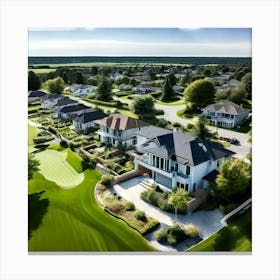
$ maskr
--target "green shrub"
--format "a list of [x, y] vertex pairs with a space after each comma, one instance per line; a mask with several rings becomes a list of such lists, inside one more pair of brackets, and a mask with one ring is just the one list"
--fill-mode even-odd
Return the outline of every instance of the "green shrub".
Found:
[[134, 211], [135, 210], [135, 206], [132, 202], [128, 201], [126, 203], [125, 201], [125, 206], [127, 211]]
[[170, 226], [167, 231], [167, 242], [171, 245], [177, 244], [177, 243], [182, 241], [186, 239], [187, 237], [187, 235], [185, 233], [184, 228], [182, 228], [179, 224], [175, 224], [171, 226]]
[[159, 208], [163, 210], [169, 212], [173, 212], [174, 214], [174, 209], [172, 205], [168, 203], [167, 199], [165, 199], [161, 197], [160, 197], [157, 202]]
[[147, 218], [144, 212], [142, 211], [137, 210], [137, 211], [134, 212], [134, 216], [137, 220], [146, 221], [147, 219]]
[[155, 232], [154, 237], [155, 235], [156, 240], [161, 243], [166, 243], [167, 241], [167, 230], [165, 229], [160, 229], [159, 231]]
[[39, 144], [53, 140], [55, 138], [52, 136], [40, 136], [33, 139], [34, 144]]
[[198, 236], [200, 231], [198, 227], [192, 224], [187, 224], [184, 229], [185, 234], [190, 237], [194, 237]]
[[67, 141], [63, 140], [60, 141], [60, 146], [66, 148], [68, 147], [68, 145]]
[[113, 176], [108, 174], [103, 174], [101, 178], [100, 183], [108, 187], [110, 186], [113, 180]]

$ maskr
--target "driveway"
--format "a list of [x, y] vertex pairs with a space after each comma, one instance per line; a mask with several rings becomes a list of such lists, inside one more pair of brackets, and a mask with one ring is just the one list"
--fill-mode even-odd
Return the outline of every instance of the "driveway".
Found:
[[[147, 189], [139, 184], [144, 178], [141, 175], [140, 177], [136, 177], [124, 182], [117, 184], [113, 186], [113, 190], [119, 195], [125, 199], [134, 203], [135, 207], [140, 210], [145, 212], [148, 216], [158, 220], [161, 223], [168, 225], [172, 225], [175, 219], [175, 215], [173, 213], [169, 213], [162, 210], [142, 200], [140, 197], [141, 192], [145, 191]], [[180, 224], [185, 225], [191, 223], [199, 227], [201, 231], [200, 235], [203, 239], [211, 235], [223, 227], [223, 224], [220, 222], [224, 215], [217, 209], [211, 211], [198, 211], [188, 215], [182, 215], [178, 214], [177, 220]]]

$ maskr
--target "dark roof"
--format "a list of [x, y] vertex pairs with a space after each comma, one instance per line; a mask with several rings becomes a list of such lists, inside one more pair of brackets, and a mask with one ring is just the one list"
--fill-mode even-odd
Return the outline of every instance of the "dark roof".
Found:
[[84, 112], [78, 115], [74, 120], [74, 121], [82, 123], [87, 123], [92, 121], [101, 119], [107, 116], [103, 111], [99, 110], [91, 110], [93, 111], [85, 112]]
[[29, 97], [31, 98], [36, 97], [43, 97], [48, 95], [49, 94], [43, 91], [29, 91], [28, 96]]
[[209, 173], [205, 176], [201, 179], [208, 181], [209, 182], [210, 182], [214, 183], [216, 179], [219, 174], [220, 173], [216, 170], [213, 170], [213, 171]]
[[78, 103], [78, 102], [67, 97], [65, 97], [63, 98], [58, 100], [56, 104], [56, 106], [65, 106], [65, 105]]
[[176, 131], [174, 131], [167, 134], [156, 137], [152, 140], [150, 140], [150, 145], [144, 145], [143, 150], [154, 154], [164, 158], [171, 158], [182, 164], [189, 164], [193, 166], [197, 165], [209, 160], [216, 160], [225, 157], [230, 156], [234, 154], [233, 152], [223, 148], [206, 140]]
[[170, 130], [163, 128], [155, 126], [149, 125], [151, 126], [146, 126], [141, 128], [140, 130], [135, 133], [138, 135], [143, 136], [149, 139], [155, 138], [155, 137], [163, 135], [171, 132]]
[[45, 99], [48, 100], [53, 100], [62, 99], [65, 97], [59, 94], [48, 94], [47, 98]]
[[141, 120], [136, 119], [126, 116], [119, 114], [113, 114], [109, 116], [104, 118], [97, 121], [96, 122], [97, 124], [102, 125], [106, 127], [110, 128], [114, 130], [125, 130], [135, 128], [140, 128], [140, 127], [149, 125], [149, 124]]
[[62, 107], [59, 111], [59, 112], [66, 113], [74, 112], [83, 110], [88, 109], [89, 109], [91, 108], [83, 104], [79, 103], [78, 104], [70, 105]]

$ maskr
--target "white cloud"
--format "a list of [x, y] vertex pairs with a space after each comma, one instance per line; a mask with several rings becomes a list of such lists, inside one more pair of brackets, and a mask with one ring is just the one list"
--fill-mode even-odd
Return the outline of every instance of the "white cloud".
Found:
[[158, 43], [136, 42], [125, 42], [110, 40], [89, 40], [71, 41], [65, 40], [67, 41], [57, 41], [49, 42], [51, 41], [29, 42], [29, 55], [32, 56], [251, 56], [251, 43], [171, 43]]

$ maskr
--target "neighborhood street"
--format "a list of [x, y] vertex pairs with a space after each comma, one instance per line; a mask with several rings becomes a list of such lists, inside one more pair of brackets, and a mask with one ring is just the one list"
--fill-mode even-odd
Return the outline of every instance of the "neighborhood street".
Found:
[[[239, 140], [241, 144], [237, 145], [231, 145], [231, 146], [226, 149], [228, 149], [236, 153], [235, 157], [244, 158], [245, 158], [248, 153], [250, 152], [251, 144], [251, 143], [247, 141], [248, 137], [248, 135], [244, 133], [237, 132], [221, 128], [217, 128], [212, 126], [207, 126], [209, 130], [213, 132], [218, 131], [218, 135], [222, 137], [235, 138]], [[185, 108], [185, 104], [173, 106], [159, 104], [155, 104], [155, 108], [159, 110], [163, 110], [164, 111], [164, 115], [158, 116], [160, 118], [164, 118], [169, 121], [173, 123], [173, 122], [177, 122], [184, 126], [185, 126], [189, 123], [193, 123], [193, 121], [189, 119], [183, 119], [177, 116], [176, 112]], [[124, 100], [119, 98], [115, 98], [130, 105], [133, 101], [134, 100], [128, 100], [130, 99]]]

